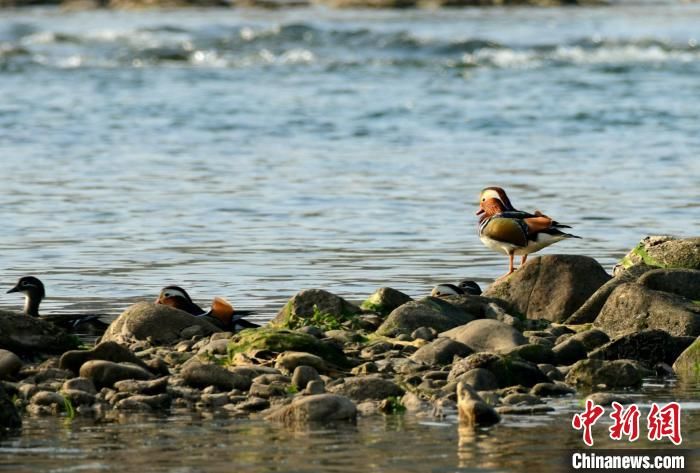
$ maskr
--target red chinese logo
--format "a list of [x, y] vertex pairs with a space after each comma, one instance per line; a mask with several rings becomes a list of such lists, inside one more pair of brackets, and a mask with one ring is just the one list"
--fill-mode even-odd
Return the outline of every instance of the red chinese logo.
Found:
[[[653, 403], [647, 418], [648, 440], [653, 441], [662, 440], [667, 437], [673, 444], [678, 445], [682, 444], [681, 429], [681, 406], [676, 402], [671, 402], [661, 407], [657, 403]], [[610, 416], [614, 423], [609, 429], [609, 435], [612, 440], [622, 440], [626, 438], [630, 443], [638, 440], [640, 433], [639, 423], [641, 414], [638, 406], [633, 404], [625, 409], [620, 403], [612, 402], [613, 411]], [[586, 406], [584, 412], [575, 414], [572, 419], [572, 427], [577, 430], [583, 430], [583, 441], [588, 446], [593, 446], [592, 428], [605, 411], [603, 407], [595, 404], [590, 400], [586, 400]]]

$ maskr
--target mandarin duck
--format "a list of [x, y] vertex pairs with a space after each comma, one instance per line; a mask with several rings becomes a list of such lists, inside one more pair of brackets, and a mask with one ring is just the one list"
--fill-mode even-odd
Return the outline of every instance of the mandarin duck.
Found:
[[480, 192], [480, 206], [476, 214], [479, 218], [479, 236], [483, 244], [493, 250], [509, 255], [509, 271], [499, 279], [514, 273], [514, 255], [521, 256], [520, 268], [526, 261], [528, 255], [559, 241], [570, 238], [582, 238], [575, 235], [563, 232], [559, 229], [572, 227], [560, 224], [538, 210], [533, 214], [515, 209], [503, 189], [499, 187], [487, 187]]
[[62, 314], [40, 315], [39, 308], [42, 301], [46, 296], [45, 287], [41, 280], [32, 276], [25, 276], [20, 278], [14, 287], [7, 291], [7, 293], [22, 293], [25, 297], [25, 302], [23, 311], [26, 315], [42, 319], [68, 330], [80, 328], [82, 326], [89, 326], [92, 332], [100, 333], [105, 331], [109, 324], [101, 319], [105, 315], [93, 314]]
[[204, 316], [216, 319], [225, 328], [230, 328], [234, 330], [240, 330], [246, 328], [257, 328], [259, 325], [243, 319], [244, 316], [250, 315], [255, 313], [254, 311], [240, 310], [235, 309], [227, 300], [221, 297], [214, 297], [211, 307], [207, 310], [202, 308], [194, 302], [186, 291], [182, 288], [178, 286], [167, 286], [162, 289], [155, 303], [169, 306], [186, 312], [194, 316]]
[[457, 285], [448, 283], [437, 284], [431, 291], [431, 297], [443, 297], [457, 295], [481, 295], [482, 292], [480, 287], [476, 282], [466, 279], [459, 282]]

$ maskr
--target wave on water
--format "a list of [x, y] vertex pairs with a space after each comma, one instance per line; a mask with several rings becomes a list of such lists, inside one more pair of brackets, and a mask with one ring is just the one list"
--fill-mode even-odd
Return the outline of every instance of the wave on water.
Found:
[[350, 29], [328, 29], [304, 23], [293, 23], [267, 28], [249, 26], [233, 27], [213, 26], [201, 29], [190, 29], [168, 25], [123, 31], [98, 30], [81, 33], [39, 30], [27, 24], [15, 24], [0, 32], [0, 70], [28, 64], [59, 68], [92, 67], [156, 67], [162, 65], [225, 68], [246, 68], [273, 65], [313, 65], [323, 68], [374, 66], [459, 68], [464, 67], [503, 68], [534, 68], [547, 66], [599, 64], [643, 64], [673, 62], [688, 63], [700, 60], [700, 48], [693, 39], [683, 43], [674, 43], [654, 38], [615, 39], [585, 38], [562, 44], [504, 44], [485, 37], [450, 40], [418, 36], [408, 31], [376, 31], [364, 28]]

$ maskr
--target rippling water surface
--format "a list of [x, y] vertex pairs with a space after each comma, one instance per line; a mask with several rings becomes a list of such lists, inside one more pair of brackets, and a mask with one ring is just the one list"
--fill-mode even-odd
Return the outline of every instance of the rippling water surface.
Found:
[[[700, 234], [700, 46], [700, 4], [674, 4], [590, 9], [479, 9], [428, 11], [331, 11], [318, 8], [271, 12], [247, 10], [194, 10], [130, 12], [1, 11], [0, 18], [0, 208], [2, 212], [2, 286], [9, 288], [20, 274], [39, 274], [49, 286], [45, 311], [97, 311], [116, 314], [137, 298], [153, 298], [163, 285], [175, 283], [189, 288], [196, 300], [225, 295], [240, 307], [258, 308], [265, 320], [300, 288], [323, 287], [358, 301], [385, 284], [419, 297], [434, 283], [470, 277], [485, 285], [506, 269], [506, 259], [483, 248], [476, 235], [475, 201], [481, 188], [494, 183], [506, 187], [518, 208], [542, 210], [571, 225], [584, 239], [560, 243], [555, 251], [594, 256], [608, 268], [647, 233]], [[320, 449], [326, 469], [349, 471], [350, 457], [372, 471], [471, 471], [472, 465], [519, 470], [518, 458], [541, 469], [550, 455], [538, 450], [536, 440], [545, 439], [548, 447], [573, 436], [566, 417], [548, 416], [505, 424], [461, 444], [454, 422], [426, 424], [418, 420], [366, 420], [356, 429], [291, 433], [258, 422], [199, 421], [179, 416], [95, 427], [82, 421], [29, 420], [22, 437], [2, 442], [0, 463], [17, 472], [23, 464], [56, 471], [94, 471], [108, 468], [102, 459], [150, 463], [162, 471], [200, 471], [178, 457], [220, 459], [209, 471], [227, 471], [235, 458], [251, 469], [306, 470], [307, 449]], [[19, 308], [16, 295], [1, 295], [0, 307]], [[406, 446], [396, 458], [385, 453], [397, 445]], [[289, 455], [296, 459], [293, 468], [281, 461]]]

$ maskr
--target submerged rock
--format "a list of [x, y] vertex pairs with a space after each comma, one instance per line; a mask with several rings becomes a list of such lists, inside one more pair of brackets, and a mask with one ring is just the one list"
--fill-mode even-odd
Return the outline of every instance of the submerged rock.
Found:
[[325, 361], [341, 367], [349, 366], [349, 362], [340, 348], [333, 344], [323, 342], [313, 336], [301, 332], [263, 327], [261, 328], [244, 330], [232, 337], [228, 350], [233, 353], [239, 352], [243, 353], [253, 350], [268, 350], [275, 353], [281, 353], [287, 351], [307, 352], [320, 357]]
[[432, 297], [427, 297], [420, 300], [406, 303], [391, 312], [387, 318], [377, 330], [377, 334], [391, 336], [400, 333], [408, 334], [421, 327], [428, 327], [440, 332], [462, 325], [474, 320], [474, 316], [441, 299]]
[[201, 335], [208, 335], [222, 330], [205, 318], [193, 316], [183, 311], [164, 305], [145, 302], [139, 302], [126, 309], [108, 328], [101, 340], [127, 344], [139, 340], [148, 340], [155, 344], [171, 345], [185, 338], [182, 333], [191, 327], [198, 327]]
[[532, 319], [541, 318], [556, 322], [563, 322], [568, 318], [597, 290], [611, 278], [597, 261], [590, 257], [570, 255], [548, 255], [531, 259], [511, 276], [493, 284], [483, 295], [502, 299], [510, 303], [521, 313]]
[[290, 404], [273, 410], [267, 414], [265, 418], [272, 421], [278, 421], [287, 424], [293, 424], [315, 422], [349, 421], [354, 422], [357, 416], [357, 409], [354, 403], [346, 397], [338, 395], [325, 393], [327, 394], [320, 394], [296, 397]]
[[22, 425], [22, 421], [19, 412], [1, 384], [0, 387], [0, 431], [7, 429], [19, 429]]
[[376, 291], [367, 299], [362, 303], [361, 308], [365, 310], [376, 312], [382, 315], [387, 315], [397, 308], [404, 304], [413, 300], [411, 297], [397, 290], [387, 287], [382, 287]]
[[440, 336], [450, 338], [466, 345], [476, 352], [489, 352], [504, 353], [510, 351], [519, 346], [527, 344], [528, 340], [517, 330], [505, 323], [490, 319], [479, 319], [466, 324], [441, 333]]
[[43, 353], [56, 354], [76, 348], [80, 345], [79, 339], [53, 324], [35, 317], [0, 310], [0, 349], [8, 350], [18, 354], [34, 355]]
[[351, 304], [341, 297], [320, 289], [309, 289], [300, 292], [290, 299], [271, 322], [273, 327], [288, 329], [296, 329], [309, 325], [318, 327], [324, 330], [337, 329], [345, 322], [351, 322], [360, 311], [359, 307]]
[[664, 330], [675, 336], [700, 336], [700, 306], [680, 296], [664, 292], [652, 290], [638, 283], [625, 283], [616, 288], [609, 297], [594, 324], [611, 336], [615, 336], [652, 328]]

